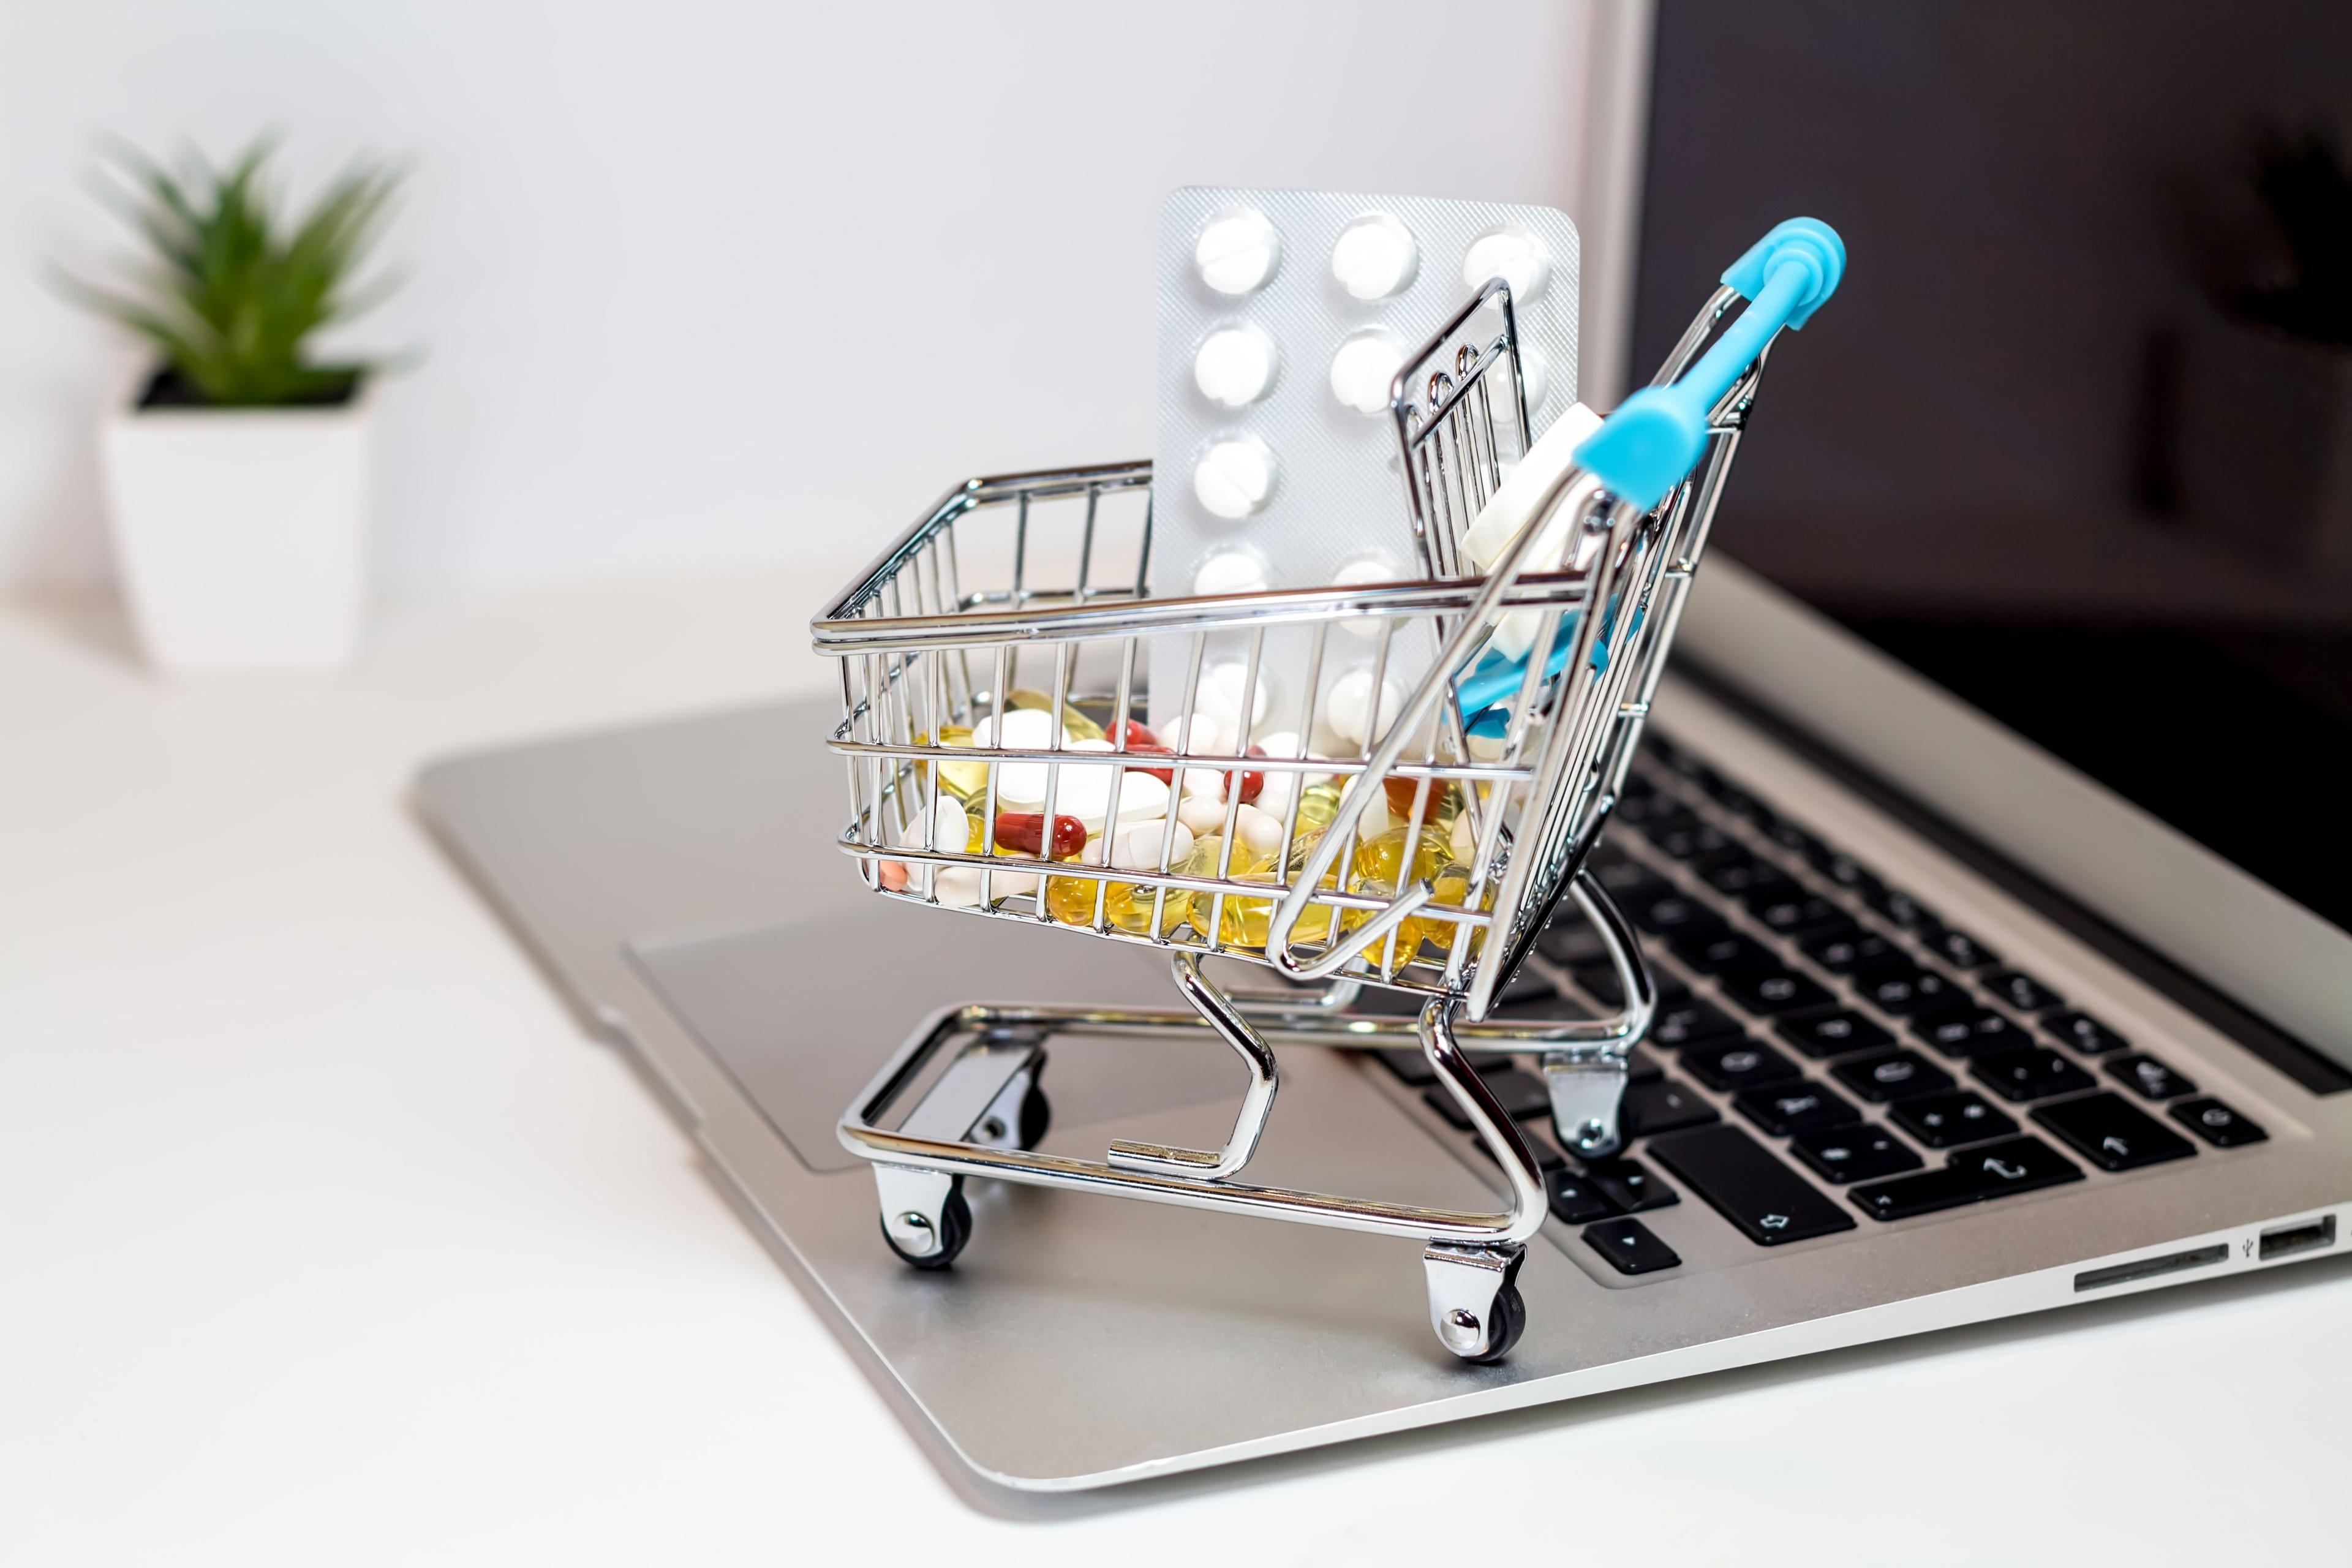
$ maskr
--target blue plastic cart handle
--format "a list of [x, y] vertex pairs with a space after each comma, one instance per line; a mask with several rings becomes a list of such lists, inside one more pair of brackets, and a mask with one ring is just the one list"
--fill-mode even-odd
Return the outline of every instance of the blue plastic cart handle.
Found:
[[[1574, 460], [1619, 497], [1645, 510], [1654, 506], [1688, 474], [1705, 451], [1710, 411], [1782, 327], [1799, 331], [1838, 286], [1845, 266], [1845, 247], [1834, 229], [1819, 220], [1799, 217], [1780, 223], [1725, 271], [1719, 280], [1748, 300], [1748, 306], [1676, 384], [1640, 391], [1629, 397], [1575, 450]], [[1502, 727], [1502, 704], [1519, 686], [1526, 662], [1491, 654], [1456, 686], [1460, 710], [1473, 732], [1499, 733]], [[1574, 613], [1563, 619], [1546, 666], [1547, 679], [1563, 668], [1575, 624]], [[1604, 666], [1606, 644], [1595, 641], [1595, 668]]]
[[1708, 414], [1782, 326], [1799, 330], [1839, 286], [1845, 262], [1845, 247], [1834, 229], [1818, 220], [1800, 217], [1779, 224], [1721, 275], [1721, 281], [1750, 301], [1747, 309], [1679, 381], [1669, 386], [1647, 388], [1629, 396], [1576, 451], [1574, 459], [1618, 496], [1643, 509], [1653, 507], [1691, 470], [1706, 448]]

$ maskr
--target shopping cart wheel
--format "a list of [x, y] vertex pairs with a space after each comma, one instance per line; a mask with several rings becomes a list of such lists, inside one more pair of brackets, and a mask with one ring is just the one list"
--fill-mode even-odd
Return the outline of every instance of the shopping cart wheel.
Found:
[[949, 1268], [971, 1238], [972, 1217], [963, 1192], [963, 1176], [878, 1164], [875, 1170], [881, 1198], [880, 1226], [887, 1243], [901, 1260], [917, 1269], [934, 1270]]
[[1423, 1252], [1432, 1323], [1442, 1344], [1454, 1354], [1475, 1364], [1491, 1364], [1506, 1357], [1523, 1333], [1528, 1320], [1524, 1302], [1516, 1286], [1516, 1277], [1525, 1254], [1523, 1247], [1485, 1247], [1433, 1242]]

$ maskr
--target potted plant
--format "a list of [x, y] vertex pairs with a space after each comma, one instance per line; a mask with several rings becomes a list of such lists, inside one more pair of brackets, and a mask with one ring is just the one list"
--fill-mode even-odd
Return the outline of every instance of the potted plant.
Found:
[[192, 152], [174, 174], [125, 147], [111, 153], [104, 190], [149, 251], [122, 287], [67, 280], [79, 300], [140, 334], [161, 358], [129, 404], [109, 416], [100, 436], [103, 492], [119, 572], [141, 643], [155, 666], [173, 672], [331, 666], [347, 661], [357, 646], [363, 605], [374, 364], [315, 361], [314, 335], [378, 303], [389, 284], [357, 289], [353, 280], [379, 233], [400, 175], [383, 164], [354, 163], [296, 222], [287, 222], [264, 174], [272, 146], [263, 140], [223, 171]]

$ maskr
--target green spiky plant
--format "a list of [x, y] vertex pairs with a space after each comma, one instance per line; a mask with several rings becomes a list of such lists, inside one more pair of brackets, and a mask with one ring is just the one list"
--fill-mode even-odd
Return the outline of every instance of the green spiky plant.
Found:
[[166, 371], [149, 390], [145, 402], [254, 407], [332, 404], [345, 399], [374, 363], [316, 363], [308, 352], [315, 333], [373, 309], [397, 285], [393, 277], [359, 289], [354, 279], [383, 228], [402, 173], [385, 164], [356, 162], [333, 181], [299, 219], [289, 222], [265, 173], [276, 142], [265, 136], [223, 170], [189, 150], [175, 173], [122, 143], [106, 150], [99, 194], [142, 238], [150, 254], [128, 269], [128, 289], [63, 279], [73, 297], [145, 338], [162, 354]]

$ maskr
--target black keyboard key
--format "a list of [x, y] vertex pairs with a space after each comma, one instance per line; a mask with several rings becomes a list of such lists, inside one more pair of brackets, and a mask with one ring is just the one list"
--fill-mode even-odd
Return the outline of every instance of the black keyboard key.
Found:
[[1623, 1218], [1588, 1225], [1582, 1233], [1583, 1239], [1623, 1275], [1640, 1275], [1676, 1267], [1682, 1259], [1636, 1219]]
[[2036, 1013], [2062, 1005], [2063, 998], [2025, 973], [2012, 969], [1999, 972], [1983, 977], [1984, 982], [1997, 996], [2011, 1006], [2022, 1012]]
[[1616, 1211], [1613, 1206], [1583, 1174], [1563, 1169], [1549, 1171], [1546, 1179], [1550, 1213], [1566, 1224], [1580, 1225], [1613, 1215]]
[[[1548, 1173], [1564, 1169], [1566, 1159], [1550, 1141], [1538, 1133], [1534, 1128], [1523, 1126], [1518, 1129], [1525, 1138], [1530, 1152], [1535, 1157], [1539, 1170]], [[1491, 1161], [1496, 1159], [1495, 1153], [1484, 1139], [1473, 1139], [1473, 1145]]]
[[2095, 1080], [2059, 1052], [2043, 1047], [2031, 1047], [1979, 1054], [1970, 1066], [1974, 1075], [2012, 1102], [2029, 1101], [2095, 1088]]
[[1832, 932], [1801, 940], [1799, 945], [1808, 957], [1833, 973], [1847, 974], [1878, 966], [1891, 959], [1900, 959], [1900, 950], [1892, 940], [1881, 934], [1858, 930], [1853, 933]]
[[1906, 893], [1879, 884], [1859, 889], [1865, 902], [1893, 924], [1905, 929], [1911, 929], [1940, 923], [1932, 910]]
[[1939, 1011], [1969, 1001], [1965, 992], [1942, 973], [1899, 959], [1876, 965], [1855, 976], [1854, 983], [1864, 997], [1890, 1015], [1906, 1016]]
[[2102, 1054], [2128, 1047], [2129, 1040], [2094, 1017], [2079, 1011], [2067, 1011], [2041, 1019], [2042, 1026], [2063, 1043], [2084, 1054]]
[[1893, 1049], [1873, 1055], [1846, 1059], [1832, 1067], [1832, 1075], [1864, 1099], [1881, 1103], [1918, 1095], [1939, 1093], [1954, 1087], [1952, 1076], [1918, 1053], [1906, 1049]]
[[1778, 935], [1801, 940], [1835, 932], [1853, 932], [1859, 929], [1851, 917], [1828, 899], [1792, 887], [1748, 902], [1749, 910], [1757, 921]]
[[1811, 862], [1821, 875], [1840, 888], [1868, 897], [1873, 890], [1883, 890], [1884, 885], [1875, 876], [1851, 857], [1825, 847], [1825, 852]]
[[1678, 958], [1703, 973], [1723, 975], [1745, 970], [1782, 968], [1782, 959], [1753, 938], [1726, 929], [1681, 934], [1671, 940], [1672, 950]]
[[2268, 1135], [2263, 1129], [2216, 1099], [2209, 1097], [2176, 1104], [2168, 1109], [2170, 1116], [2217, 1147], [2229, 1148], [2265, 1141]]
[[1853, 1228], [1851, 1217], [1746, 1132], [1727, 1123], [1677, 1133], [1650, 1142], [1648, 1152], [1757, 1244], [1770, 1246]]
[[1627, 1053], [1628, 1083], [1639, 1083], [1658, 1079], [1663, 1073], [1663, 1066], [1657, 1058], [1646, 1051], [1635, 1049]]
[[2192, 1155], [2193, 1144], [2113, 1092], [2103, 1092], [2042, 1107], [2033, 1112], [2034, 1119], [2105, 1171], [2123, 1171]]
[[1685, 818], [1646, 825], [1643, 831], [1650, 842], [1668, 856], [1679, 860], [1693, 860], [1736, 846], [1736, 840], [1726, 831], [1694, 816]]
[[[1425, 1088], [1436, 1082], [1436, 1075], [1423, 1052], [1417, 1047], [1385, 1049], [1373, 1053], [1391, 1073], [1409, 1087]], [[1512, 1060], [1508, 1056], [1496, 1053], [1474, 1052], [1467, 1058], [1474, 1071], [1485, 1072], [1509, 1066]], [[1416, 1004], [1415, 1014], [1426, 1004], [1426, 998], [1398, 992], [1387, 992], [1377, 994], [1402, 997]], [[1368, 987], [1359, 1000], [1370, 1000], [1376, 994]], [[1351, 1004], [1351, 1011], [1368, 1011]]]
[[1921, 1158], [1888, 1131], [1865, 1122], [1795, 1135], [1790, 1147], [1803, 1162], [1826, 1179], [1835, 1183], [1874, 1180], [1921, 1167]]
[[1723, 915], [1663, 881], [1658, 884], [1656, 896], [1642, 900], [1621, 901], [1621, 906], [1629, 920], [1649, 933], [1670, 938], [1684, 931], [1721, 930], [1727, 926]]
[[1897, 1101], [1890, 1111], [1891, 1118], [1906, 1131], [1930, 1148], [1944, 1149], [2016, 1134], [2017, 1121], [1971, 1090], [1958, 1089]]
[[2159, 1100], [2174, 1099], [2196, 1093], [2197, 1087], [2194, 1082], [2146, 1055], [2133, 1055], [2108, 1061], [2106, 1072], [2147, 1099]]
[[1964, 1006], [1910, 1019], [1907, 1026], [1911, 1034], [1947, 1055], [1964, 1058], [1987, 1051], [2032, 1045], [2032, 1037], [2005, 1015], [1982, 1006]]
[[1739, 1111], [1770, 1135], [1780, 1136], [1839, 1126], [1860, 1120], [1860, 1113], [1854, 1107], [1831, 1090], [1808, 1081], [1795, 1080], [1777, 1085], [1743, 1090], [1733, 1101]]
[[1720, 976], [1723, 992], [1739, 1005], [1759, 1014], [1773, 1015], [1829, 1005], [1833, 998], [1820, 984], [1794, 972], [1777, 967], [1769, 970], [1744, 970]]
[[1914, 932], [1929, 952], [1958, 969], [1969, 971], [1999, 964], [2001, 961], [1998, 953], [1985, 947], [1968, 933], [1937, 922], [1929, 922]]
[[[1549, 1090], [1537, 1074], [1511, 1066], [1506, 1058], [1501, 1067], [1482, 1070], [1480, 1075], [1509, 1117], [1518, 1118], [1549, 1114]], [[1469, 1132], [1472, 1124], [1444, 1087], [1435, 1085], [1424, 1090], [1423, 1100], [1455, 1130]]]
[[1644, 1212], [1679, 1204], [1680, 1197], [1674, 1188], [1656, 1178], [1642, 1163], [1627, 1156], [1583, 1161], [1585, 1177], [1622, 1213]]
[[1743, 851], [1738, 861], [1713, 860], [1702, 873], [1704, 879], [1718, 892], [1750, 904], [1795, 889], [1794, 880], [1778, 868]]
[[1620, 1114], [1622, 1135], [1629, 1139], [1679, 1130], [1720, 1120], [1718, 1111], [1687, 1086], [1662, 1077], [1644, 1082], [1630, 1083], [1621, 1099]]
[[1830, 1007], [1806, 1010], [1780, 1016], [1774, 1025], [1777, 1035], [1810, 1058], [1820, 1059], [1891, 1046], [1895, 1037], [1874, 1021], [1851, 1009]]
[[[1582, 963], [1571, 970], [1571, 976], [1579, 987], [1602, 1007], [1612, 1009], [1622, 1006], [1624, 995], [1612, 963]], [[1677, 1005], [1690, 999], [1690, 987], [1686, 983], [1652, 964], [1650, 972], [1654, 987], [1661, 1006]], [[1583, 1016], [1579, 1009], [1559, 1016]]]
[[1672, 1006], [1662, 1006], [1654, 1016], [1647, 1038], [1651, 1043], [1669, 1048], [1679, 1048], [1704, 1040], [1739, 1033], [1742, 1026], [1720, 1009], [1704, 1001], [1690, 1000]]
[[1799, 1078], [1801, 1072], [1792, 1061], [1769, 1046], [1743, 1036], [1704, 1042], [1684, 1049], [1681, 1059], [1685, 1068], [1712, 1089], [1729, 1091]]
[[1853, 1200], [1875, 1219], [1891, 1220], [2080, 1180], [2081, 1171], [2032, 1137], [2020, 1137], [1955, 1154], [1946, 1167], [1851, 1189]]
[[1767, 838], [1777, 846], [1800, 856], [1811, 862], [1818, 856], [1829, 853], [1827, 846], [1810, 831], [1784, 818], [1776, 818], [1764, 829]]

